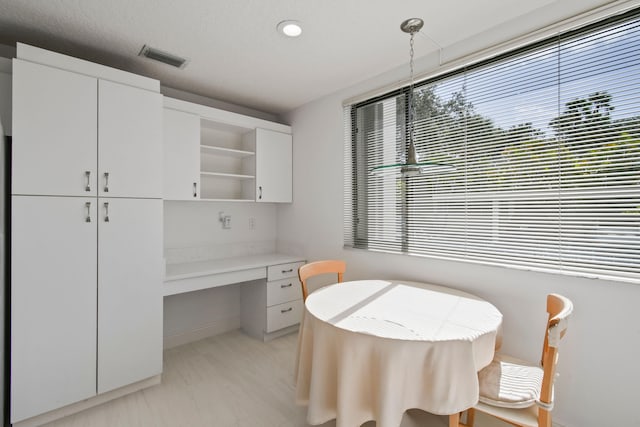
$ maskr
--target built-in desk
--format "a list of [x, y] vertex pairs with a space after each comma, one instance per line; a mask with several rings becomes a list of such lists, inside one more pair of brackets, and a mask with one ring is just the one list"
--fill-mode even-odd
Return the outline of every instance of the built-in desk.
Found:
[[264, 254], [176, 264], [167, 264], [163, 292], [164, 296], [168, 296], [222, 286], [242, 283], [242, 328], [251, 335], [266, 340], [295, 330], [301, 318], [303, 304], [300, 284], [297, 277], [298, 268], [305, 262], [303, 258], [282, 254]]

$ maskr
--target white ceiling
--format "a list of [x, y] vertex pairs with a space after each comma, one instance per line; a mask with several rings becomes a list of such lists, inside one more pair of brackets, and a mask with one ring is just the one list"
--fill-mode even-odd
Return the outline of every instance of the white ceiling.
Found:
[[[163, 85], [274, 114], [284, 113], [320, 97], [408, 63], [408, 37], [398, 27], [405, 18], [420, 17], [426, 22], [421, 35], [416, 38], [416, 58], [437, 51], [438, 46], [446, 47], [472, 39], [477, 46], [478, 39], [498, 28], [509, 28], [502, 37], [508, 39], [613, 1], [606, 0], [245, 0], [0, 0], [0, 43], [9, 44], [19, 41], [159, 79]], [[136, 56], [145, 44], [191, 59], [186, 69], [180, 70]], [[302, 21], [304, 32], [298, 39], [287, 39], [276, 32], [276, 25], [285, 18]]]

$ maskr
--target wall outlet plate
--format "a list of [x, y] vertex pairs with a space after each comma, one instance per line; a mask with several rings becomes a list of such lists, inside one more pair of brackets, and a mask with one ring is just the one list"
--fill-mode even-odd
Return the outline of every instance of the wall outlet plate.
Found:
[[231, 227], [231, 215], [225, 215], [223, 211], [219, 212], [219, 219], [222, 224], [222, 228], [225, 229], [230, 229]]

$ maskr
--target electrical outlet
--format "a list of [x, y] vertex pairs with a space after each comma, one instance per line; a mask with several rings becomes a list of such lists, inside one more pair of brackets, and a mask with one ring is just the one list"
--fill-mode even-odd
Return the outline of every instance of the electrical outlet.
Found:
[[225, 229], [230, 229], [231, 227], [231, 216], [229, 215], [225, 215], [223, 211], [219, 212], [219, 219], [222, 224], [222, 228]]
[[249, 220], [249, 230], [255, 230], [255, 219], [254, 217], [250, 217]]

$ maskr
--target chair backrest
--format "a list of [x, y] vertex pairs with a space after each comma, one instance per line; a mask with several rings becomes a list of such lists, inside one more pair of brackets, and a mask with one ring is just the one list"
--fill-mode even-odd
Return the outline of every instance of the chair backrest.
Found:
[[308, 295], [307, 279], [321, 274], [333, 273], [337, 274], [338, 279], [338, 283], [343, 281], [343, 275], [346, 269], [346, 263], [341, 260], [323, 260], [309, 263], [304, 265], [299, 268], [298, 273], [302, 288], [303, 298], [305, 302]]
[[558, 347], [560, 339], [565, 335], [568, 324], [568, 320], [573, 310], [573, 303], [567, 298], [558, 294], [549, 294], [547, 297], [547, 306], [548, 318], [542, 354], [542, 358], [541, 362], [544, 372], [540, 398], [540, 402], [551, 404], [553, 396], [553, 384], [555, 377], [556, 366], [558, 357]]

